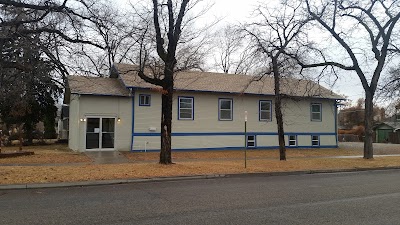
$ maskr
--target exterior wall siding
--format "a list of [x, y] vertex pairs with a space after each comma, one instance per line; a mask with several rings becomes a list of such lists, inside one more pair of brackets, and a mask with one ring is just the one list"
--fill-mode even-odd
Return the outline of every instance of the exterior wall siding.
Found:
[[70, 118], [69, 123], [70, 127], [69, 144], [70, 148], [77, 151], [85, 151], [86, 147], [86, 123], [79, 120], [89, 117], [109, 117], [117, 119], [120, 118], [120, 122], [116, 121], [114, 140], [114, 146], [115, 150], [125, 151], [129, 151], [131, 147], [132, 131], [132, 107], [131, 98], [127, 97], [97, 96], [85, 95], [71, 95], [70, 110]]
[[[188, 92], [174, 92], [172, 131], [173, 129], [172, 146], [173, 150], [208, 149], [239, 149], [244, 147], [244, 113], [248, 111], [247, 131], [249, 135], [256, 135], [256, 148], [276, 148], [278, 144], [273, 96], [241, 95], [234, 95], [214, 93]], [[283, 108], [284, 124], [286, 145], [288, 145], [288, 135], [297, 135], [297, 147], [311, 147], [311, 135], [320, 135], [320, 147], [337, 147], [336, 137], [335, 100], [319, 99], [303, 99], [301, 100], [283, 100]], [[160, 150], [160, 137], [161, 97], [159, 93], [148, 90], [136, 90], [134, 98], [135, 109], [134, 120], [134, 138], [132, 150]], [[193, 120], [178, 120], [178, 97], [193, 97], [194, 101]], [[233, 99], [233, 121], [228, 121], [219, 120], [218, 100], [222, 98]], [[259, 103], [260, 99], [272, 101], [272, 121], [259, 121]], [[321, 104], [322, 121], [311, 121], [311, 103]], [[139, 94], [151, 94], [151, 106], [139, 106]]]
[[79, 106], [80, 104], [79, 99], [79, 95], [71, 94], [70, 99], [70, 104], [69, 111], [70, 109], [69, 116], [69, 131], [68, 144], [69, 148], [75, 151], [79, 151], [79, 147], [78, 145], [80, 136], [78, 135], [81, 135], [79, 131], [80, 122], [79, 117]]

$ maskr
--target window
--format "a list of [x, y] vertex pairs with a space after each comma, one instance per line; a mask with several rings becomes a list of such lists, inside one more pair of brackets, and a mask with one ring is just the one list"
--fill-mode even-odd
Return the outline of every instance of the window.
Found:
[[262, 121], [271, 121], [272, 119], [272, 102], [270, 101], [264, 100], [260, 100], [259, 103], [259, 120]]
[[319, 146], [320, 144], [319, 136], [317, 135], [313, 135], [311, 136], [312, 142], [312, 146]]
[[140, 94], [139, 97], [139, 106], [150, 106], [151, 99], [151, 95]]
[[231, 99], [219, 99], [219, 120], [233, 120], [233, 116], [232, 112], [233, 106], [233, 100]]
[[296, 135], [289, 135], [289, 146], [297, 146], [297, 139]]
[[396, 121], [400, 121], [400, 114], [396, 114]]
[[193, 102], [194, 98], [192, 97], [178, 97], [178, 119], [181, 120], [193, 120]]
[[246, 138], [246, 143], [247, 143], [246, 147], [251, 148], [255, 148], [256, 146], [256, 139], [255, 135], [247, 135]]
[[311, 121], [321, 121], [322, 119], [322, 115], [321, 104], [317, 103], [313, 103], [312, 105], [311, 103]]

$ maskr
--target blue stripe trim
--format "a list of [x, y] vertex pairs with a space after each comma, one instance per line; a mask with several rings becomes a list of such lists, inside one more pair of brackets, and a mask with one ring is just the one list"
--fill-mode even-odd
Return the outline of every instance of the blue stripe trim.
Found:
[[[175, 149], [171, 149], [174, 151], [214, 151], [233, 150], [244, 150], [244, 149], [243, 145], [242, 147], [229, 147], [209, 148], [187, 148]], [[318, 149], [323, 148], [338, 148], [338, 146], [332, 145], [326, 146], [287, 146], [285, 147], [291, 149], [306, 148]], [[252, 148], [250, 149], [267, 150], [276, 150], [280, 147], [278, 146], [257, 146], [256, 148]], [[155, 150], [154, 149], [150, 150], [145, 150], [148, 152], [159, 152], [159, 150]], [[140, 151], [144, 151], [144, 149], [140, 149], [138, 150], [134, 150], [135, 152]]]
[[132, 91], [132, 128], [131, 135], [132, 133], [131, 144], [130, 151], [133, 151], [134, 139], [134, 129], [135, 113], [135, 93], [133, 89]]
[[[242, 136], [246, 134], [243, 132], [205, 132], [203, 133], [172, 133], [172, 136]], [[298, 132], [288, 132], [284, 134], [287, 135], [320, 135], [318, 136], [327, 135], [335, 135], [337, 134], [333, 132], [319, 133]], [[247, 132], [247, 135], [262, 135], [260, 136], [278, 135], [278, 133], [276, 132]], [[133, 133], [133, 136], [159, 136], [162, 134], [158, 133]]]

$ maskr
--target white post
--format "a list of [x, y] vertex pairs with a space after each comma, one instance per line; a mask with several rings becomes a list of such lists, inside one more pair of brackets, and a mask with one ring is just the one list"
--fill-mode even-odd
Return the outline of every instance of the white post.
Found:
[[245, 156], [245, 168], [247, 168], [247, 111], [245, 111], [244, 124], [244, 131], [245, 135], [244, 136], [245, 142], [244, 140]]

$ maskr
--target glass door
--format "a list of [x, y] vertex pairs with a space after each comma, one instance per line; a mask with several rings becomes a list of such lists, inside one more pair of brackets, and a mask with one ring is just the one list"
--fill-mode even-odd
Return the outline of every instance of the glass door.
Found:
[[102, 130], [101, 137], [102, 135], [101, 142], [101, 148], [106, 149], [113, 149], [114, 147], [115, 126], [115, 118], [102, 118]]
[[87, 118], [86, 133], [86, 150], [113, 150], [115, 146], [115, 118], [103, 118]]
[[100, 118], [87, 118], [86, 138], [86, 149], [99, 149], [100, 147], [99, 143], [100, 137]]

